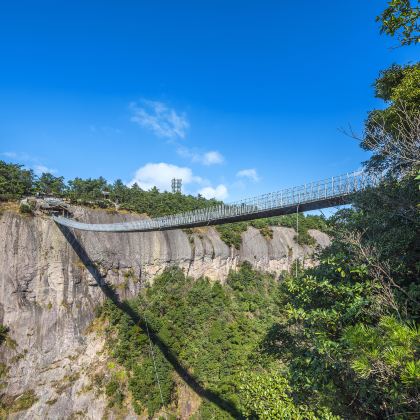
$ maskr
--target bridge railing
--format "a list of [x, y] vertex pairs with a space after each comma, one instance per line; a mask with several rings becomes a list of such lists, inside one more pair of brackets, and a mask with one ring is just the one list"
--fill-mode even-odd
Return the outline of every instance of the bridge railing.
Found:
[[303, 204], [349, 195], [362, 190], [367, 187], [376, 186], [380, 179], [372, 176], [364, 172], [355, 172], [350, 174], [346, 174], [299, 186], [251, 198], [228, 204], [224, 204], [208, 208], [196, 210], [171, 216], [166, 216], [153, 219], [159, 227], [164, 227], [176, 225], [192, 224], [202, 222], [228, 218], [247, 214], [259, 213], [266, 210], [271, 210], [284, 207], [296, 206]]
[[381, 177], [371, 175], [361, 171], [342, 175], [307, 184], [270, 193], [228, 204], [222, 204], [211, 207], [153, 219], [130, 222], [110, 224], [87, 224], [59, 217], [54, 218], [57, 222], [70, 227], [88, 230], [115, 231], [150, 231], [168, 228], [185, 227], [193, 225], [205, 224], [219, 220], [229, 220], [245, 215], [257, 215], [266, 211], [291, 207], [298, 207], [299, 205], [322, 201], [350, 195], [369, 187], [375, 187], [380, 182]]

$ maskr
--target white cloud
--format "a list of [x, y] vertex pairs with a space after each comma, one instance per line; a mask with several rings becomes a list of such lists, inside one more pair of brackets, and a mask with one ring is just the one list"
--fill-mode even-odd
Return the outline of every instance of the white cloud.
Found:
[[182, 179], [183, 185], [193, 184], [191, 183], [202, 184], [206, 182], [199, 176], [194, 176], [191, 169], [187, 167], [180, 167], [175, 165], [161, 162], [163, 163], [148, 163], [137, 170], [132, 180], [127, 184], [131, 186], [136, 182], [143, 190], [149, 190], [155, 186], [161, 190], [171, 190], [171, 180], [174, 178], [178, 178]]
[[189, 128], [189, 123], [185, 114], [178, 114], [174, 109], [159, 101], [142, 100], [140, 104], [133, 102], [129, 105], [132, 112], [131, 121], [136, 123], [143, 127], [148, 129], [158, 136], [172, 139], [181, 138], [181, 139], [185, 138], [187, 129]]
[[252, 168], [250, 169], [244, 169], [237, 172], [236, 176], [240, 178], [246, 178], [251, 180], [255, 182], [257, 182], [261, 179], [260, 178], [257, 173], [256, 169]]
[[204, 165], [209, 165], [220, 164], [224, 162], [224, 157], [217, 151], [209, 151], [203, 155], [203, 159], [202, 161]]
[[214, 199], [222, 200], [226, 199], [228, 196], [228, 191], [226, 186], [222, 184], [221, 184], [214, 188], [210, 186], [202, 188], [202, 189], [197, 192], [207, 199], [216, 198]]
[[148, 163], [137, 170], [132, 180], [127, 185], [131, 186], [136, 182], [143, 190], [149, 190], [155, 186], [162, 191], [169, 191], [171, 188], [171, 180], [174, 178], [182, 178], [183, 190], [185, 192], [185, 186], [199, 186], [203, 187], [196, 192], [200, 194], [207, 199], [214, 198], [222, 200], [228, 197], [228, 191], [226, 186], [222, 184], [219, 185], [214, 188], [209, 185], [209, 181], [193, 174], [192, 170], [187, 167], [181, 167], [171, 164], [162, 162], [160, 163]]
[[200, 163], [204, 165], [209, 166], [223, 163], [225, 159], [221, 153], [217, 151], [209, 151], [204, 153], [200, 153], [189, 149], [183, 146], [177, 148], [177, 153], [181, 156], [189, 159], [193, 162]]
[[36, 175], [40, 176], [41, 175], [44, 173], [48, 173], [53, 174], [57, 172], [57, 170], [55, 169], [49, 168], [43, 165], [35, 165], [34, 164], [33, 169]]

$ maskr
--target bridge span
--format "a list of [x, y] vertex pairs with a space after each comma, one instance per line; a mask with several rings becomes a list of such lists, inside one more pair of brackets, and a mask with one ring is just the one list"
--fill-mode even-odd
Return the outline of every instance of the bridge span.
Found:
[[102, 232], [145, 232], [189, 228], [222, 224], [290, 214], [294, 213], [331, 207], [350, 203], [355, 193], [377, 186], [382, 178], [360, 171], [338, 176], [275, 192], [270, 193], [228, 204], [223, 204], [206, 208], [151, 219], [109, 224], [90, 224], [59, 216], [51, 216], [55, 222], [66, 227], [80, 230]]

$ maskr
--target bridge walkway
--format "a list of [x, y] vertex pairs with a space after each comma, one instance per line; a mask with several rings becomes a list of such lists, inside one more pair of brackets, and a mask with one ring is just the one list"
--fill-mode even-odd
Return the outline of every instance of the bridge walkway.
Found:
[[80, 230], [102, 232], [142, 232], [189, 228], [222, 224], [290, 214], [294, 213], [331, 207], [350, 203], [355, 193], [377, 186], [382, 178], [363, 172], [354, 172], [349, 174], [342, 175], [295, 187], [246, 199], [233, 203], [220, 205], [162, 217], [128, 222], [107, 224], [91, 224], [60, 216], [51, 216], [55, 222], [66, 227]]

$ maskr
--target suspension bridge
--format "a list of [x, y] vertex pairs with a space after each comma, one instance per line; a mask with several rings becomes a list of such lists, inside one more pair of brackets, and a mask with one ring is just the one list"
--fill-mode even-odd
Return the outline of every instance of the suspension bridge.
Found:
[[70, 218], [59, 216], [52, 216], [53, 220], [60, 225], [79, 230], [102, 232], [145, 232], [189, 228], [214, 225], [258, 219], [332, 207], [351, 203], [353, 195], [368, 188], [374, 188], [379, 184], [381, 177], [371, 175], [365, 172], [359, 171], [330, 178], [270, 193], [228, 204], [222, 204], [206, 208], [150, 219], [118, 223], [104, 224], [93, 224], [81, 222]]

